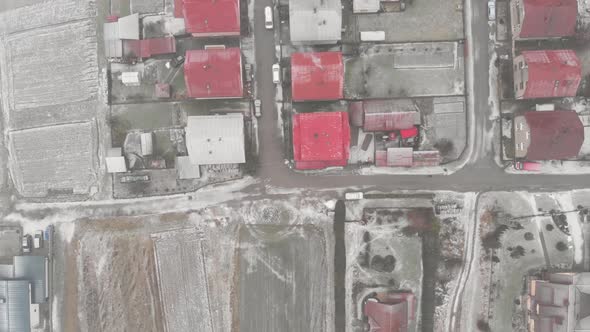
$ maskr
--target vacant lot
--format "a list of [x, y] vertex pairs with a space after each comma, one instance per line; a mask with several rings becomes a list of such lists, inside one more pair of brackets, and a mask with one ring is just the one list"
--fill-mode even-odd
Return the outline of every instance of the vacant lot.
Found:
[[139, 227], [138, 220], [117, 219], [111, 220], [77, 223], [77, 233], [70, 244], [69, 249], [77, 248], [74, 255], [68, 255], [67, 265], [77, 267], [70, 273], [78, 277], [74, 282], [78, 285], [75, 296], [71, 287], [65, 295], [64, 330], [77, 331], [163, 331], [154, 263], [153, 243], [145, 229]]
[[[92, 100], [96, 100], [98, 91], [98, 71], [96, 34], [94, 20], [84, 20], [65, 24], [38, 29], [12, 35], [3, 43], [5, 50], [5, 61], [0, 61], [3, 65], [1, 69], [5, 74], [2, 83], [6, 88], [8, 104], [11, 111], [12, 123], [22, 121], [21, 117], [39, 117], [46, 120], [47, 124], [54, 123], [52, 117], [46, 114], [54, 112], [59, 113], [61, 107], [55, 107], [36, 113], [34, 109], [50, 106], [64, 105]], [[72, 114], [81, 110], [71, 109]]]
[[312, 225], [301, 226], [250, 225], [240, 228], [239, 234], [238, 265], [238, 285], [239, 307], [236, 314], [237, 318], [236, 330], [248, 332], [273, 331], [326, 331], [326, 302], [328, 282], [327, 263], [325, 249], [326, 244], [322, 230]]
[[80, 123], [30, 129], [10, 132], [10, 152], [12, 160], [11, 167], [11, 174], [16, 187], [20, 194], [26, 197], [42, 197], [48, 195], [52, 189], [64, 194], [86, 194], [96, 177], [97, 162], [95, 137], [96, 133], [92, 123]]
[[358, 31], [385, 31], [385, 41], [390, 42], [423, 41], [441, 41], [463, 39], [463, 18], [462, 1], [458, 0], [413, 0], [411, 1], [406, 1], [406, 10], [401, 12], [396, 12], [373, 14], [362, 14], [354, 16], [353, 25], [342, 38], [348, 40], [355, 40], [358, 36]]

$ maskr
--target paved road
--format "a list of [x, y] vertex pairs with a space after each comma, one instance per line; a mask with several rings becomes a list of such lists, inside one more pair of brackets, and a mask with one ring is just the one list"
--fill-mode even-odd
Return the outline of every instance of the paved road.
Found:
[[291, 171], [284, 163], [284, 151], [277, 127], [277, 111], [275, 107], [275, 86], [272, 81], [271, 66], [276, 61], [273, 31], [266, 30], [263, 25], [263, 7], [272, 4], [272, 0], [255, 0], [255, 34], [258, 95], [262, 102], [262, 117], [259, 124], [261, 151], [259, 171], [257, 175], [267, 184], [280, 187], [321, 188], [354, 187], [361, 186], [382, 191], [423, 189], [432, 190], [480, 191], [493, 190], [565, 190], [590, 187], [590, 177], [585, 175], [574, 176], [530, 175], [508, 175], [494, 163], [490, 140], [485, 135], [492, 125], [488, 103], [489, 90], [488, 85], [489, 70], [488, 43], [488, 27], [486, 19], [487, 10], [485, 1], [473, 1], [471, 26], [472, 34], [465, 43], [469, 46], [473, 46], [473, 70], [475, 79], [472, 89], [468, 88], [473, 97], [474, 103], [471, 114], [475, 128], [475, 139], [467, 144], [473, 144], [474, 150], [470, 162], [461, 170], [452, 175], [428, 176], [407, 175], [403, 176], [389, 175], [305, 175]]

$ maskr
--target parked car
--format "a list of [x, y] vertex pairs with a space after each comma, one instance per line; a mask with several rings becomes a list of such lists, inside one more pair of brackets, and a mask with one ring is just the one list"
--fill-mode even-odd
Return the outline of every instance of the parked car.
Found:
[[495, 1], [488, 1], [488, 20], [491, 21], [495, 21], [496, 17], [496, 14]]
[[255, 115], [256, 117], [260, 117], [261, 115], [261, 101], [258, 99], [257, 98], [254, 102], [255, 110]]
[[523, 170], [527, 171], [536, 172], [540, 171], [541, 167], [541, 163], [533, 162], [525, 162], [518, 161], [514, 163], [514, 168], [517, 170]]
[[265, 28], [268, 29], [273, 29], [273, 14], [272, 9], [270, 6], [266, 6], [265, 9], [264, 14], [265, 12]]
[[34, 236], [33, 243], [34, 248], [37, 249], [41, 248], [43, 245], [43, 231], [37, 231]]
[[30, 253], [31, 251], [31, 236], [29, 235], [24, 235], [22, 239], [22, 248], [24, 253]]
[[280, 68], [279, 64], [276, 63], [272, 65], [272, 71], [273, 83], [277, 84], [280, 83]]

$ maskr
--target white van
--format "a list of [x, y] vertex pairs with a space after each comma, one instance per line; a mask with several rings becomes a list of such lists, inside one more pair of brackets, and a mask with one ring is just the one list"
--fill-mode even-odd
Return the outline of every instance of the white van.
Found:
[[280, 83], [280, 68], [279, 64], [273, 64], [272, 67], [272, 73], [273, 83], [277, 84]]
[[265, 28], [268, 29], [273, 29], [273, 16], [272, 9], [270, 6], [266, 6], [265, 9], [264, 14], [265, 12]]

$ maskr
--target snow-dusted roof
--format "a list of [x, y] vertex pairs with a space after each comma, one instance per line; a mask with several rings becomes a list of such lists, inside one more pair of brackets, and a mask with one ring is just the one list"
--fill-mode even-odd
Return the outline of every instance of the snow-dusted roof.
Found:
[[186, 141], [189, 156], [192, 163], [198, 165], [245, 163], [244, 126], [243, 114], [236, 114], [205, 116], [189, 116], [186, 131]]
[[333, 44], [341, 39], [342, 17], [342, 5], [340, 0], [289, 0], [290, 22], [290, 32], [291, 42], [298, 43]]

